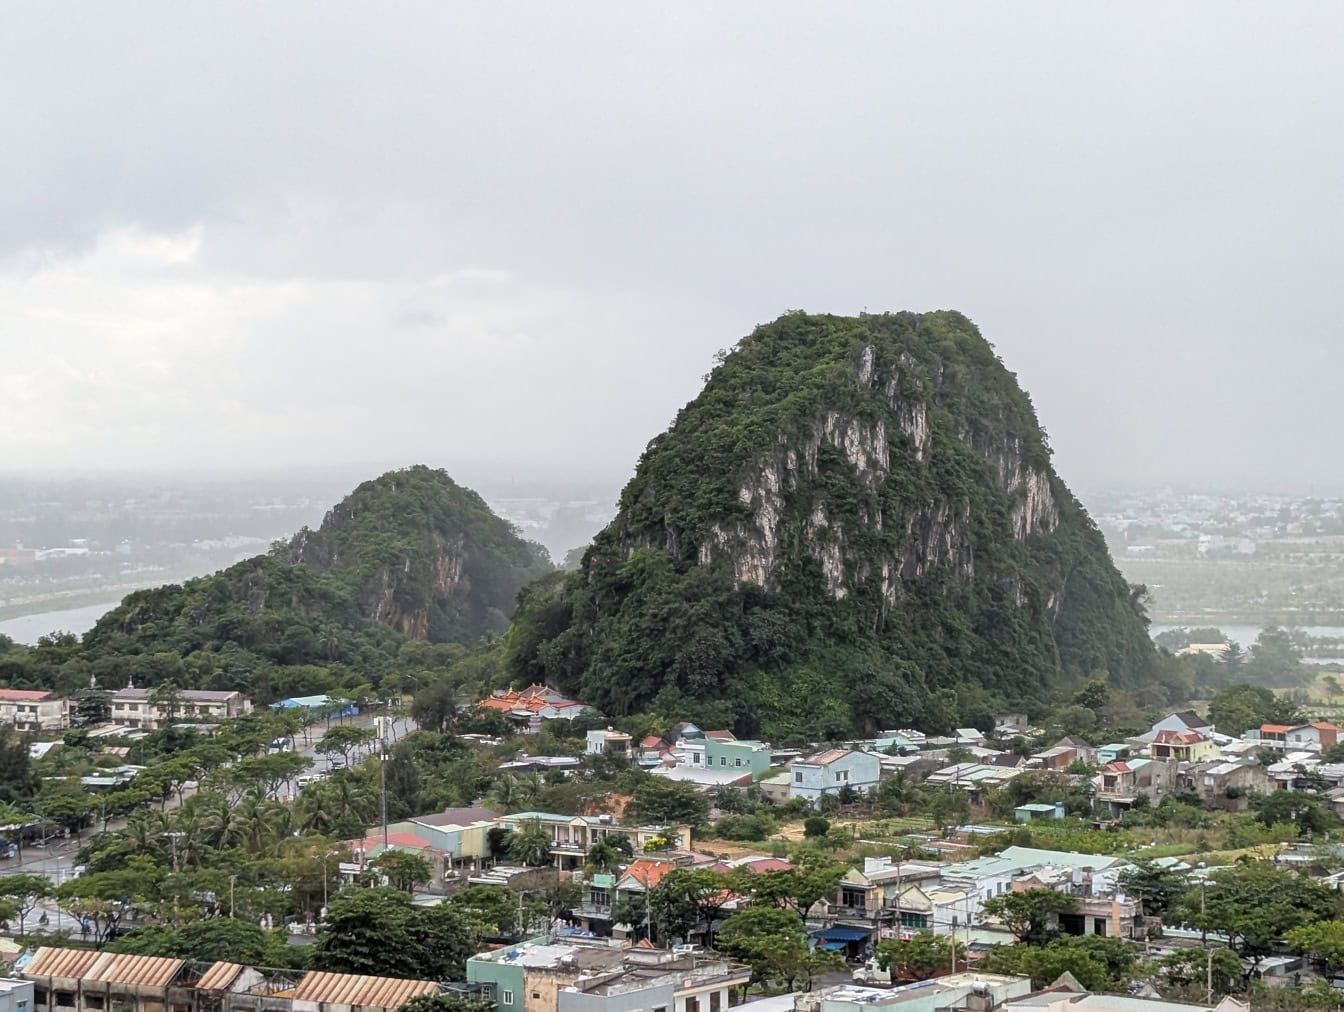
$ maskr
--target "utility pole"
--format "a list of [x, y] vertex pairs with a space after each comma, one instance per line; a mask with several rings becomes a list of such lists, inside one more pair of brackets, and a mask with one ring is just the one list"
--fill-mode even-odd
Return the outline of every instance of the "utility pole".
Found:
[[1209, 949], [1207, 955], [1207, 960], [1206, 1003], [1212, 1006], [1212, 968], [1213, 950]]
[[230, 887], [230, 900], [229, 917], [232, 919], [235, 915], [235, 886], [237, 874], [229, 875]]
[[381, 753], [379, 770], [380, 774], [381, 804], [381, 811], [383, 830], [383, 840], [385, 852], [389, 847], [386, 782], [386, 769], [387, 753], [385, 733], [385, 717], [378, 717], [377, 721], [380, 749]]

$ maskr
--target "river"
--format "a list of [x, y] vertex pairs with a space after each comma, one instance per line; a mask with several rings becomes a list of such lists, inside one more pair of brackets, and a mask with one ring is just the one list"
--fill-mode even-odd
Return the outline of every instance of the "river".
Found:
[[0, 635], [5, 635], [19, 643], [34, 644], [40, 636], [56, 631], [60, 631], [81, 634], [92, 628], [98, 619], [118, 603], [118, 598], [102, 603], [61, 610], [41, 612], [0, 620]]

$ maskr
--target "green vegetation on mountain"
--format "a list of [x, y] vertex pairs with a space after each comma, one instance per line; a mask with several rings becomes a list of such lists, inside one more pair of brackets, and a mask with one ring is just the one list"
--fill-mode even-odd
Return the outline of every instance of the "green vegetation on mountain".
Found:
[[0, 683], [47, 686], [69, 692], [86, 686], [93, 675], [105, 686], [174, 684], [179, 687], [243, 689], [262, 702], [291, 695], [374, 687], [390, 672], [444, 670], [484, 637], [505, 631], [518, 592], [526, 583], [552, 570], [544, 549], [521, 539], [509, 523], [493, 514], [478, 494], [453, 482], [445, 472], [418, 465], [363, 483], [329, 512], [318, 530], [303, 530], [265, 555], [245, 560], [213, 575], [130, 594], [78, 642], [72, 637], [48, 638], [32, 650], [0, 643]]
[[1112, 564], [1100, 533], [1050, 465], [1050, 451], [1029, 399], [970, 321], [955, 312], [837, 317], [792, 313], [757, 329], [721, 358], [703, 390], [647, 448], [609, 526], [597, 536], [577, 572], [550, 576], [524, 590], [509, 638], [509, 664], [520, 678], [552, 681], [612, 714], [679, 706], [750, 732], [827, 737], [858, 727], [895, 727], [915, 723], [944, 732], [956, 722], [984, 723], [995, 705], [1038, 706], [1060, 689], [1099, 674], [1117, 688], [1146, 691], [1149, 706], [1163, 703], [1158, 657], [1147, 635], [1142, 589], [1128, 586]]

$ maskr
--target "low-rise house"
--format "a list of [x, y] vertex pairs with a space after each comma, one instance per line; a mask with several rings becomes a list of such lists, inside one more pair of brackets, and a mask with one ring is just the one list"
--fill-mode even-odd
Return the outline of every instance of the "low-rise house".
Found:
[[1040, 888], [1047, 888], [1073, 897], [1077, 906], [1074, 912], [1057, 915], [1057, 924], [1060, 933], [1076, 935], [1093, 935], [1141, 940], [1147, 935], [1140, 903], [1137, 898], [1130, 899], [1117, 891], [1114, 876], [1096, 873], [1089, 869], [1044, 867], [1013, 880], [1013, 891], [1020, 892]]
[[0, 689], [0, 723], [10, 724], [22, 731], [56, 731], [69, 727], [70, 701], [48, 690]]
[[539, 812], [524, 812], [500, 817], [495, 824], [502, 829], [512, 832], [532, 823], [539, 825], [551, 838], [550, 852], [557, 868], [566, 869], [580, 868], [592, 844], [609, 836], [627, 838], [634, 853], [643, 853], [646, 846], [665, 846], [689, 849], [692, 843], [690, 826], [631, 826], [618, 824], [611, 815], [577, 816]]
[[1154, 723], [1147, 733], [1139, 737], [1143, 740], [1150, 742], [1155, 739], [1158, 733], [1165, 730], [1178, 731], [1196, 731], [1208, 737], [1214, 730], [1210, 722], [1190, 709], [1169, 714]]
[[497, 1012], [632, 1012], [636, 1009], [655, 1012], [711, 1012], [737, 1004], [737, 992], [751, 980], [750, 968], [714, 956], [638, 947], [627, 949], [597, 941], [541, 937], [521, 944], [478, 954], [467, 961], [468, 983], [481, 985]]
[[1324, 752], [1338, 743], [1340, 734], [1344, 730], [1330, 722], [1318, 721], [1289, 728], [1284, 736], [1287, 750], [1302, 751]]
[[113, 722], [136, 728], [154, 730], [179, 721], [201, 720], [220, 721], [247, 715], [252, 709], [251, 700], [239, 691], [221, 691], [180, 689], [170, 695], [163, 695], [154, 690], [127, 686], [113, 694], [110, 704]]
[[1164, 730], [1159, 732], [1149, 746], [1150, 757], [1155, 760], [1194, 763], [1204, 762], [1218, 758], [1221, 751], [1216, 743], [1199, 732], [1193, 731], [1181, 732]]
[[985, 790], [1002, 788], [1014, 778], [1027, 771], [1025, 767], [992, 765], [976, 762], [966, 762], [952, 765], [935, 771], [926, 777], [925, 782], [932, 786], [947, 786], [963, 790], [973, 799], [979, 797]]
[[539, 733], [542, 719], [572, 719], [580, 715], [594, 712], [592, 707], [567, 697], [555, 690], [541, 684], [533, 684], [523, 690], [497, 690], [489, 697], [479, 702], [478, 707], [498, 712], [524, 733]]
[[984, 1012], [1000, 1008], [1003, 1002], [1031, 994], [1033, 990], [1030, 977], [1001, 975], [981, 972], [959, 972], [891, 988], [876, 988], [854, 985], [833, 986], [799, 997], [795, 1005], [795, 1012], [934, 1012], [969, 1008]]
[[499, 813], [483, 808], [455, 808], [418, 816], [389, 826], [389, 830], [410, 832], [428, 842], [437, 859], [439, 876], [445, 882], [465, 872], [476, 872], [488, 866], [492, 860], [489, 845], [489, 832], [497, 823]]
[[1176, 792], [1177, 783], [1177, 763], [1144, 759], [1130, 759], [1113, 762], [1103, 767], [1095, 780], [1095, 804], [1100, 808], [1105, 807], [1114, 818], [1130, 810], [1136, 798], [1142, 795], [1155, 805], [1168, 795]]
[[1043, 820], [1063, 819], [1065, 815], [1065, 808], [1063, 802], [1057, 802], [1053, 804], [1039, 803], [1030, 803], [1017, 806], [1014, 810], [1015, 821], [1024, 822]]
[[11, 979], [0, 976], [0, 1012], [31, 1012], [34, 1008], [35, 989], [31, 982], [18, 979]]
[[962, 924], [978, 922], [983, 901], [1012, 890], [1016, 881], [1033, 872], [1056, 869], [1087, 878], [1094, 892], [1100, 895], [1115, 892], [1115, 874], [1129, 863], [1124, 858], [1011, 846], [994, 855], [942, 866], [940, 879], [944, 887], [965, 887], [967, 895], [960, 905], [950, 905], [948, 913], [957, 913]]
[[1289, 751], [1288, 747], [1287, 736], [1290, 729], [1288, 725], [1264, 723], [1257, 729], [1249, 729], [1244, 736], [1249, 741], [1257, 743], [1260, 747], [1272, 749], [1283, 752]]
[[1202, 807], [1235, 812], [1247, 811], [1251, 796], [1270, 792], [1271, 784], [1267, 769], [1256, 761], [1243, 759], [1234, 761], [1216, 761], [1188, 764], [1178, 768], [1177, 785], [1180, 793], [1197, 797]]
[[903, 932], [905, 936], [932, 925], [927, 910], [901, 902], [901, 897], [915, 885], [938, 885], [941, 867], [937, 862], [925, 861], [897, 862], [888, 857], [866, 858], [862, 869], [850, 868], [842, 878], [836, 897], [825, 905], [824, 914], [833, 926], [865, 929], [864, 941], [875, 941], [879, 938], [893, 938]]
[[968, 727], [964, 728], [956, 728], [954, 732], [957, 744], [962, 745], [984, 745], [987, 739], [985, 734], [977, 728], [973, 727]]
[[604, 730], [589, 730], [586, 734], [586, 755], [610, 755], [620, 758], [629, 758], [631, 754], [631, 736], [608, 727]]
[[1064, 748], [1073, 749], [1075, 760], [1094, 765], [1097, 761], [1097, 748], [1085, 739], [1075, 735], [1066, 736], [1055, 743], [1055, 748]]
[[873, 753], [844, 749], [832, 749], [811, 757], [796, 760], [788, 766], [791, 776], [790, 797], [815, 802], [827, 794], [838, 795], [848, 786], [861, 795], [877, 786], [880, 776], [880, 758]]
[[1051, 748], [1035, 753], [1031, 757], [1032, 765], [1044, 770], [1054, 772], [1061, 772], [1080, 758], [1077, 749], [1067, 745], [1057, 745]]
[[649, 769], [651, 774], [665, 779], [689, 783], [705, 791], [711, 791], [720, 787], [729, 787], [744, 790], [752, 786], [753, 778], [750, 769], [734, 768], [723, 769], [712, 767], [677, 765], [660, 765]]
[[706, 765], [717, 770], [747, 770], [753, 776], [762, 774], [771, 768], [771, 754], [768, 746], [758, 741], [750, 740], [737, 740], [725, 741], [708, 736], [705, 743], [704, 756]]
[[33, 985], [34, 996], [28, 1012], [185, 1012], [217, 1010], [221, 1012], [393, 1012], [411, 998], [440, 990], [435, 981], [317, 972], [267, 972], [235, 963], [217, 962], [205, 967], [179, 959], [43, 946], [16, 963], [16, 970]]
[[1128, 743], [1127, 742], [1110, 743], [1097, 747], [1096, 752], [1095, 762], [1102, 765], [1129, 757], [1131, 749]]

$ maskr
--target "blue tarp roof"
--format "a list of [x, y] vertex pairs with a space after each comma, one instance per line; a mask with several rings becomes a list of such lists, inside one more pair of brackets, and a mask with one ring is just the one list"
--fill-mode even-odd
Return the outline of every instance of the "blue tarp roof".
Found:
[[816, 933], [812, 936], [819, 941], [853, 942], [870, 939], [871, 932], [863, 929], [840, 927], [836, 926]]
[[824, 943], [820, 943], [819, 947], [824, 950], [834, 952], [843, 950], [845, 947], [845, 943], [841, 942], [826, 942]]

